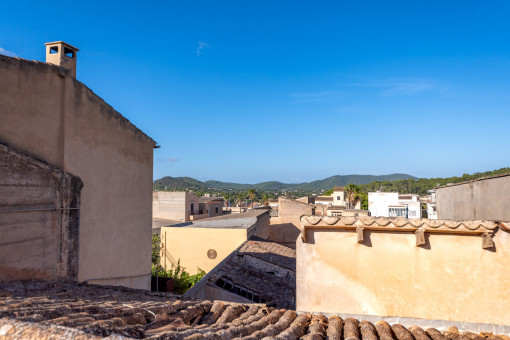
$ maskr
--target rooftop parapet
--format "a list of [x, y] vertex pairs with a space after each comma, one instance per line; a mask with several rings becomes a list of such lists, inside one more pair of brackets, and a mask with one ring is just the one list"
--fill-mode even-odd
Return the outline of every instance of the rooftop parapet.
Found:
[[440, 220], [395, 218], [381, 217], [371, 217], [367, 216], [355, 217], [317, 216], [301, 216], [301, 239], [305, 244], [307, 241], [307, 229], [327, 229], [350, 230], [356, 231], [358, 235], [357, 242], [363, 243], [363, 234], [364, 230], [368, 230], [394, 232], [414, 232], [416, 235], [416, 246], [421, 246], [425, 245], [425, 233], [449, 233], [471, 235], [482, 235], [482, 249], [491, 249], [495, 247], [492, 237], [500, 229], [510, 233], [510, 222], [492, 221], [474, 221]]

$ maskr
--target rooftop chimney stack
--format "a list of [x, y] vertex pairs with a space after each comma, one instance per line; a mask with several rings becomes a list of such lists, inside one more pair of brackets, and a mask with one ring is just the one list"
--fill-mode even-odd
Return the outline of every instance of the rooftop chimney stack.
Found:
[[62, 41], [52, 42], [46, 43], [46, 62], [52, 64], [68, 69], [71, 72], [72, 76], [76, 77], [76, 62], [77, 52], [79, 49], [69, 44]]

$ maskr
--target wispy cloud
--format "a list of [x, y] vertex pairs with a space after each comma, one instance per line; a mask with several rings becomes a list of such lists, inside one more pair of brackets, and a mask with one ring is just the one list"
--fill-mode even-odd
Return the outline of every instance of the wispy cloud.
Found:
[[297, 99], [297, 101], [302, 103], [305, 102], [332, 102], [338, 99], [348, 96], [349, 95], [345, 93], [340, 91], [334, 91], [330, 91], [310, 92], [302, 92], [292, 93], [290, 96]]
[[202, 55], [205, 51], [205, 50], [210, 48], [210, 45], [201, 41], [198, 42], [198, 48], [197, 46], [196, 52], [198, 56]]
[[175, 157], [171, 157], [167, 158], [158, 158], [158, 161], [164, 163], [169, 163], [173, 165], [173, 163], [180, 161], [180, 159]]
[[391, 78], [385, 80], [375, 81], [371, 81], [349, 84], [352, 86], [371, 87], [380, 89], [380, 94], [384, 96], [397, 96], [414, 95], [420, 93], [431, 91], [436, 91], [440, 90], [436, 81], [428, 79], [421, 79], [399, 78]]
[[0, 54], [9, 56], [14, 57], [18, 56], [13, 52], [7, 50], [1, 47], [0, 48]]

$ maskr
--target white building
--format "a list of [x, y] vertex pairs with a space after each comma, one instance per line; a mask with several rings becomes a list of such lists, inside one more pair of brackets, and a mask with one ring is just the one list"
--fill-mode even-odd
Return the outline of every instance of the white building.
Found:
[[421, 218], [421, 205], [419, 195], [411, 194], [399, 195], [398, 193], [384, 192], [368, 192], [368, 208], [372, 216], [391, 217], [418, 218]]
[[427, 218], [430, 219], [436, 219], [438, 218], [437, 214], [436, 205], [436, 191], [437, 190], [433, 189], [426, 192], [430, 194], [430, 200], [426, 202], [427, 212]]

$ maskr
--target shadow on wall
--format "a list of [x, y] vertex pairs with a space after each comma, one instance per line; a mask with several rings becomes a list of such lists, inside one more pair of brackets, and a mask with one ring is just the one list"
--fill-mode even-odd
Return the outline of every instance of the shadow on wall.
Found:
[[271, 241], [283, 244], [294, 249], [296, 248], [296, 241], [300, 234], [300, 229], [292, 223], [280, 223], [276, 224], [270, 224], [270, 239]]

